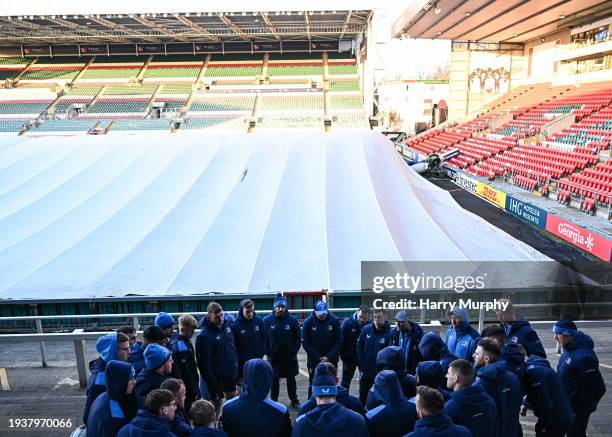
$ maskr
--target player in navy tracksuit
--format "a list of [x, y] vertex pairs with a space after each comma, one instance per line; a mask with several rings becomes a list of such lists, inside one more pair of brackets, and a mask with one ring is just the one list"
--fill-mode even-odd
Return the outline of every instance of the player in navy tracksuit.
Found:
[[298, 362], [297, 355], [301, 345], [301, 333], [299, 324], [296, 318], [290, 314], [287, 308], [287, 302], [280, 293], [275, 299], [272, 313], [264, 318], [264, 325], [267, 337], [266, 345], [267, 347], [267, 354], [274, 371], [274, 377], [271, 390], [271, 399], [277, 401], [279, 396], [280, 388], [280, 379], [286, 378], [287, 382], [287, 389], [292, 408], [298, 409], [300, 404], [297, 394], [297, 386], [295, 377], [298, 373]]
[[514, 343], [515, 344], [522, 344], [527, 352], [527, 356], [534, 354], [541, 357], [546, 358], [546, 354], [542, 344], [535, 330], [530, 326], [529, 322], [522, 320], [518, 320], [511, 303], [509, 299], [499, 299], [508, 303], [506, 311], [497, 311], [496, 314], [501, 326], [505, 333], [505, 338], [506, 344]]
[[[430, 331], [424, 334], [419, 344], [419, 350], [422, 361], [439, 361], [442, 367], [444, 373], [446, 373], [451, 362], [457, 359], [457, 358], [454, 354], [450, 353], [447, 346], [438, 333]], [[471, 358], [467, 361], [471, 361]]]
[[362, 329], [360, 336], [357, 342], [357, 353], [360, 372], [359, 391], [359, 399], [364, 406], [367, 401], [368, 393], [373, 384], [378, 371], [377, 360], [378, 352], [388, 346], [390, 342], [391, 329], [389, 323], [385, 318], [383, 310], [375, 310], [373, 313], [373, 322]]
[[450, 394], [446, 388], [447, 385], [444, 373], [442, 367], [438, 361], [423, 361], [418, 364], [416, 371], [416, 380], [417, 386], [421, 386], [421, 385], [436, 389], [442, 394], [445, 400], [450, 399]]
[[475, 365], [479, 368], [475, 384], [483, 386], [488, 395], [492, 398], [496, 405], [499, 421], [498, 420], [499, 437], [516, 437], [521, 431], [519, 420], [522, 398], [522, 390], [518, 380], [514, 374], [506, 370], [506, 364], [498, 361], [500, 353], [499, 347], [496, 341], [486, 337], [479, 342], [474, 358]]
[[290, 415], [286, 406], [272, 400], [268, 397], [273, 379], [273, 370], [270, 364], [262, 359], [250, 359], [244, 366], [244, 377], [240, 395], [224, 403], [221, 419], [224, 431], [231, 437], [248, 437], [252, 436], [289, 437], [292, 429]]
[[214, 406], [210, 401], [204, 400], [197, 400], [192, 406], [190, 412], [194, 428], [188, 437], [228, 437], [227, 433], [217, 428], [217, 418]]
[[106, 391], [97, 397], [93, 403], [90, 410], [88, 419], [86, 437], [115, 437], [121, 428], [127, 423], [132, 420], [136, 413], [136, 400], [133, 394], [133, 390], [135, 385], [135, 373], [131, 364], [125, 362], [112, 360], [107, 364], [106, 371]]
[[383, 370], [376, 376], [373, 390], [382, 401], [382, 404], [370, 410], [366, 414], [366, 422], [372, 437], [400, 437], [414, 429], [414, 425], [417, 419], [416, 411], [403, 394], [396, 375], [392, 370]]
[[550, 366], [549, 361], [534, 354], [527, 359], [523, 383], [526, 395], [523, 402], [523, 406], [533, 411], [538, 420], [535, 426], [536, 437], [562, 437], [569, 431], [573, 417], [573, 412], [567, 395], [557, 374]]
[[196, 357], [202, 383], [200, 389], [202, 396], [212, 401], [218, 412], [224, 395], [228, 400], [236, 395], [238, 364], [236, 353], [234, 337], [229, 322], [225, 320], [222, 307], [217, 302], [212, 302], [207, 306], [208, 313], [204, 318], [201, 331], [196, 338]]
[[149, 344], [156, 343], [160, 345], [166, 345], [166, 339], [165, 332], [159, 327], [154, 325], [145, 329], [143, 333], [143, 342], [136, 342], [130, 349], [128, 360], [133, 366], [137, 376], [141, 370], [145, 368], [144, 351]]
[[333, 315], [329, 313], [327, 304], [322, 301], [318, 301], [313, 312], [304, 322], [302, 330], [302, 344], [307, 354], [307, 365], [309, 373], [309, 383], [308, 398], [312, 393], [311, 386], [314, 375], [314, 369], [316, 365], [322, 362], [330, 362], [337, 367], [340, 352], [341, 338], [340, 321]]
[[420, 386], [417, 388], [416, 405], [417, 412], [419, 419], [415, 424], [415, 430], [403, 437], [472, 437], [471, 432], [466, 428], [460, 425], [453, 424], [449, 416], [444, 413], [444, 399], [440, 392], [427, 386]]
[[291, 437], [320, 437], [325, 436], [332, 437], [368, 437], [369, 433], [364, 418], [360, 415], [348, 409], [336, 401], [337, 387], [337, 378], [330, 371], [326, 363], [321, 363], [315, 367], [312, 389], [317, 403], [316, 408], [303, 415], [297, 416]]
[[231, 326], [233, 332], [238, 360], [238, 380], [242, 380], [242, 369], [244, 365], [248, 360], [256, 358], [263, 358], [266, 353], [266, 336], [263, 319], [255, 314], [255, 306], [252, 300], [245, 299], [240, 302], [240, 308], [237, 316], [234, 322]]
[[521, 386], [525, 371], [525, 356], [523, 352], [523, 349], [520, 344], [509, 343], [503, 346], [501, 350], [500, 361], [506, 364], [506, 369], [514, 374], [517, 378]]
[[421, 359], [418, 346], [420, 341], [423, 336], [423, 330], [418, 324], [409, 320], [407, 311], [401, 310], [395, 315], [394, 319], [398, 325], [391, 330], [391, 345], [397, 346], [403, 349], [406, 367], [405, 371], [410, 374], [414, 374], [417, 364]]
[[193, 402], [200, 398], [199, 385], [199, 377], [197, 365], [195, 357], [195, 350], [191, 340], [195, 332], [197, 326], [197, 322], [193, 316], [186, 314], [179, 317], [179, 329], [173, 333], [170, 339], [170, 349], [172, 353], [173, 363], [172, 376], [183, 381], [186, 390], [185, 407], [185, 411], [189, 411]]
[[170, 431], [171, 423], [173, 419], [176, 408], [174, 395], [170, 390], [160, 389], [154, 389], [147, 396], [144, 404], [144, 408], [139, 410], [137, 414], [131, 422], [122, 427], [116, 437], [176, 437], [176, 435]]
[[474, 385], [475, 373], [472, 363], [465, 360], [455, 360], [450, 366], [446, 374], [447, 388], [451, 390], [450, 400], [446, 402], [444, 410], [455, 424], [464, 426], [471, 431], [474, 437], [494, 437], [498, 434], [497, 411], [495, 403], [485, 391], [482, 385]]
[[557, 367], [557, 372], [567, 393], [575, 415], [568, 437], [585, 437], [590, 415], [596, 410], [599, 402], [606, 391], [605, 383], [599, 370], [599, 363], [598, 358], [594, 351], [594, 344], [592, 338], [578, 330], [574, 322], [562, 320], [556, 323], [553, 329], [556, 339], [563, 347], [563, 353], [559, 359]]
[[161, 312], [154, 318], [154, 325], [160, 327], [164, 331], [166, 338], [164, 345], [169, 348], [170, 342], [170, 338], [174, 331], [174, 327], [175, 321], [173, 317], [169, 314], [165, 312]]
[[139, 406], [144, 405], [145, 398], [152, 390], [160, 388], [161, 384], [170, 376], [173, 364], [172, 356], [170, 350], [164, 346], [154, 343], [147, 346], [144, 352], [145, 363], [146, 367], [140, 371], [136, 378], [135, 392], [137, 396]]
[[356, 348], [356, 344], [363, 327], [369, 323], [370, 313], [370, 308], [363, 304], [352, 316], [345, 319], [341, 325], [341, 335], [342, 339], [341, 343], [340, 356], [343, 365], [341, 386], [349, 390], [351, 380], [353, 377], [358, 364]]
[[123, 333], [110, 333], [99, 338], [96, 342], [96, 350], [100, 355], [98, 359], [94, 360], [89, 363], [90, 375], [86, 388], [86, 402], [82, 419], [84, 424], [87, 424], [90, 409], [92, 404], [97, 397], [106, 390], [105, 372], [107, 363], [112, 360], [127, 361], [129, 354], [129, 339], [127, 335]]
[[169, 378], [161, 384], [160, 388], [169, 390], [174, 393], [175, 398], [176, 408], [174, 416], [171, 422], [171, 431], [179, 437], [186, 437], [191, 433], [192, 428], [187, 417], [185, 407], [186, 391], [184, 383], [182, 380], [175, 378]]
[[469, 315], [467, 309], [461, 308], [455, 308], [451, 314], [451, 324], [447, 331], [447, 336], [445, 342], [450, 353], [454, 354], [459, 359], [471, 360], [477, 346], [480, 336], [476, 330], [469, 325]]
[[[387, 370], [393, 370], [396, 374], [404, 395], [408, 400], [416, 395], [416, 377], [405, 372], [404, 355], [403, 350], [398, 346], [388, 346], [377, 353], [377, 363], [378, 371]], [[366, 406], [367, 409], [372, 409], [374, 405], [373, 403], [377, 402], [374, 392], [370, 389]]]
[[[364, 411], [363, 407], [359, 399], [354, 396], [350, 395], [349, 390], [338, 384], [337, 390], [336, 401], [351, 410], [363, 415]], [[298, 412], [298, 416], [302, 415], [316, 408], [317, 405], [315, 396], [311, 396], [305, 403], [301, 405]], [[326, 363], [330, 371], [336, 378], [336, 382], [338, 381], [337, 374], [337, 369], [332, 363]]]

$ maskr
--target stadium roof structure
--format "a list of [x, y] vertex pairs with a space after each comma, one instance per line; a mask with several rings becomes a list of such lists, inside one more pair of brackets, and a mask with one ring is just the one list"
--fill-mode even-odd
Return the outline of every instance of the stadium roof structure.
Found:
[[[102, 2], [65, 1], [49, 2], [20, 2], [0, 0], [7, 4], [0, 8], [0, 45], [18, 44], [103, 43], [146, 43], [232, 41], [312, 39], [321, 40], [330, 39], [334, 40], [351, 39], [365, 32], [372, 13], [369, 2], [360, 1], [354, 2], [338, 1], [309, 3], [306, 9], [286, 9], [287, 5], [277, 1], [266, 2], [253, 11], [253, 3], [241, 1], [215, 2], [180, 0], [176, 1], [120, 2], [113, 0]], [[320, 4], [323, 9], [313, 9]]]
[[505, 0], [501, 1], [489, 0], [413, 0], [392, 26], [392, 37], [406, 36], [411, 38], [434, 39], [443, 39], [484, 42], [521, 43], [568, 28], [577, 27], [610, 16], [612, 9], [612, 0]]
[[329, 133], [306, 130], [234, 133], [226, 131], [180, 134], [23, 137], [0, 137], [0, 299], [70, 299], [133, 295], [151, 296], [196, 295], [210, 292], [259, 294], [287, 290], [361, 290], [361, 260], [396, 261], [530, 261], [550, 259], [459, 206], [447, 192], [429, 183], [405, 164], [390, 141], [377, 131], [338, 129]]

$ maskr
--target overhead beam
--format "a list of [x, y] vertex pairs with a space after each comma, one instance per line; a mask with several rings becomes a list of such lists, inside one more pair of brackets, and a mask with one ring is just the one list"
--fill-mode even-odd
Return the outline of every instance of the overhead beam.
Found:
[[187, 43], [190, 40], [173, 31], [166, 28], [165, 27], [138, 15], [132, 15], [129, 17], [146, 26], [153, 28], [160, 32], [163, 35], [169, 38], [173, 38]]
[[94, 30], [86, 26], [83, 26], [61, 18], [52, 18], [48, 17], [44, 19], [65, 27], [95, 36], [103, 38], [107, 38], [112, 39], [123, 42], [129, 42], [124, 36], [118, 35], [114, 35], [111, 33], [103, 32], [105, 31]]
[[200, 25], [190, 20], [184, 16], [179, 14], [175, 13], [173, 16], [182, 23], [187, 26], [194, 31], [211, 40], [218, 41], [222, 41], [219, 37], [211, 33]]
[[261, 15], [270, 32], [272, 33], [277, 40], [280, 40], [280, 36], [276, 30], [269, 17], [267, 12], [262, 12]]
[[217, 15], [222, 22], [231, 29], [235, 33], [245, 40], [250, 41], [250, 40], [249, 36], [245, 33], [228, 18], [220, 13], [217, 13]]
[[157, 43], [163, 42], [158, 38], [141, 33], [119, 23], [114, 22], [102, 17], [90, 16], [89, 20], [96, 22], [105, 26], [111, 29], [115, 29], [120, 30], [127, 33], [126, 37], [130, 38], [133, 37], [137, 37], [146, 41]]
[[348, 14], [343, 27], [342, 32], [339, 39], [341, 40], [346, 32], [347, 28], [348, 24], [349, 25], [352, 13], [352, 10], [349, 10]]

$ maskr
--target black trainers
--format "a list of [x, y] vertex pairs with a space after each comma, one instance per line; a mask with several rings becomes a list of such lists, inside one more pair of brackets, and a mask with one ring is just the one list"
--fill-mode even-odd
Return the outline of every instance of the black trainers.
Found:
[[299, 400], [297, 399], [293, 400], [291, 400], [290, 405], [290, 407], [297, 411], [299, 410], [300, 406], [301, 405]]

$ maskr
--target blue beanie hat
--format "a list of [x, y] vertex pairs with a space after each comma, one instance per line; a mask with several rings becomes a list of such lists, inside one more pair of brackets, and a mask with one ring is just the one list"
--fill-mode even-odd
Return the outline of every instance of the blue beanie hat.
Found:
[[319, 363], [315, 368], [314, 373], [315, 373], [312, 384], [312, 394], [316, 396], [337, 396], [337, 391], [336, 378], [331, 372], [328, 367], [325, 363]]
[[553, 328], [553, 333], [566, 336], [578, 336], [578, 329], [576, 325], [573, 321], [565, 320], [561, 320], [556, 322]]
[[165, 312], [160, 312], [155, 318], [154, 322], [155, 326], [157, 326], [163, 329], [165, 329], [173, 326], [175, 322], [172, 316], [169, 314]]
[[108, 363], [109, 361], [117, 359], [117, 333], [112, 333], [103, 336], [99, 338], [96, 342], [96, 350], [100, 355], [104, 361]]
[[275, 308], [278, 306], [282, 306], [287, 307], [287, 302], [285, 298], [282, 294], [278, 293], [274, 301], [273, 308]]
[[452, 314], [458, 317], [463, 321], [469, 322], [469, 314], [467, 309], [465, 308], [456, 308], [450, 312]]
[[155, 370], [159, 368], [166, 363], [171, 356], [170, 352], [166, 347], [153, 343], [147, 346], [144, 351], [144, 357], [146, 368], [150, 370]]
[[329, 313], [328, 312], [328, 306], [326, 302], [322, 301], [318, 301], [315, 306], [315, 314], [318, 316]]

